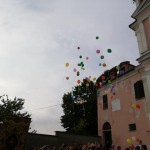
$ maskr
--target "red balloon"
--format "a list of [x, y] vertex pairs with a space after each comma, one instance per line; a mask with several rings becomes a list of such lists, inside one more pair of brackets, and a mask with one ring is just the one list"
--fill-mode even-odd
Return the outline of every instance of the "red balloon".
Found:
[[140, 105], [138, 104], [136, 104], [136, 108], [139, 109], [140, 109]]
[[104, 75], [101, 77], [103, 81], [104, 79], [105, 81], [105, 76]]

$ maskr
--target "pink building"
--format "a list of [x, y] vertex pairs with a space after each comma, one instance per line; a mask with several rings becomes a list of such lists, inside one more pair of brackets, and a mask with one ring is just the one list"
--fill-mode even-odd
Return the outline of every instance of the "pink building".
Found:
[[98, 78], [97, 83], [99, 86], [97, 95], [98, 103], [98, 135], [102, 137], [102, 144], [105, 145], [110, 144], [114, 144], [116, 147], [120, 145], [124, 149], [130, 146], [135, 146], [142, 142], [142, 144], [147, 146], [148, 149], [150, 149], [150, 0], [134, 0], [137, 7], [135, 11], [132, 16], [135, 20], [129, 27], [135, 32], [139, 49], [140, 57], [136, 59], [139, 63], [139, 66], [134, 66], [128, 62], [123, 62], [116, 66], [110, 70], [106, 71]]

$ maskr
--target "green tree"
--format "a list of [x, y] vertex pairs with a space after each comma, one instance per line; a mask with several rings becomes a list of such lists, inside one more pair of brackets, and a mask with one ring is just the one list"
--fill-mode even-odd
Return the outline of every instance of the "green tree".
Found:
[[3, 121], [5, 118], [5, 116], [12, 115], [22, 117], [28, 117], [32, 116], [27, 112], [22, 110], [25, 108], [23, 107], [25, 100], [21, 98], [16, 98], [16, 97], [12, 100], [8, 98], [8, 95], [2, 95], [4, 96], [0, 96], [0, 121]]
[[[25, 100], [21, 98], [16, 98], [16, 97], [12, 100], [8, 98], [8, 95], [3, 95], [1, 96], [0, 97], [0, 122], [2, 122], [5, 118], [6, 116], [10, 116], [12, 115], [20, 117], [28, 117], [28, 118], [32, 116], [28, 113], [29, 112], [23, 111], [24, 107], [23, 108]], [[35, 130], [31, 130], [31, 126], [29, 129], [30, 134], [31, 133], [37, 133], [37, 131]]]
[[64, 114], [65, 115], [61, 116], [61, 122], [62, 126], [67, 130], [65, 131], [69, 133], [80, 134], [93, 135], [97, 135], [97, 93], [96, 88], [93, 82], [86, 79], [85, 78], [81, 84], [81, 85], [76, 86], [72, 91], [66, 94], [64, 94], [63, 98], [63, 102], [62, 106]]

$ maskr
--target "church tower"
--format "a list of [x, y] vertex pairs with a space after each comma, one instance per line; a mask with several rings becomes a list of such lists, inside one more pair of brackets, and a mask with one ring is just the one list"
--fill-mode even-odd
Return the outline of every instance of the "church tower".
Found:
[[139, 50], [140, 56], [137, 60], [139, 63], [140, 64], [148, 60], [149, 59], [150, 61], [150, 0], [133, 0], [136, 4], [136, 9], [132, 15], [132, 16], [135, 20], [129, 27], [133, 30], [135, 31], [135, 36], [136, 34]]

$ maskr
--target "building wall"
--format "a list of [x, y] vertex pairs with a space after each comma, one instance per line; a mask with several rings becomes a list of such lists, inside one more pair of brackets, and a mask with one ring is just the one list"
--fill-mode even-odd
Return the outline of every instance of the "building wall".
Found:
[[[139, 138], [143, 143], [150, 147], [150, 140], [149, 142], [150, 134], [146, 131], [150, 131], [150, 125], [149, 110], [148, 110], [150, 103], [144, 98], [141, 99], [137, 101], [135, 98], [134, 85], [137, 81], [141, 80], [144, 75], [143, 71], [139, 71], [142, 69], [137, 69], [139, 70], [134, 70], [117, 79], [110, 84], [100, 89], [100, 95], [98, 98], [98, 135], [102, 136], [102, 140], [104, 145], [103, 128], [103, 126], [105, 122], [109, 122], [111, 126], [112, 140], [113, 144], [117, 145], [116, 146], [120, 145], [124, 149], [130, 146], [130, 145], [127, 141], [127, 139], [131, 139], [132, 143], [136, 146], [139, 142]], [[104, 95], [107, 94], [108, 96], [108, 108], [109, 109], [103, 110], [103, 95]], [[118, 108], [119, 109], [115, 112], [113, 107], [112, 109], [112, 103], [116, 101], [116, 103], [118, 99], [120, 102], [120, 109]], [[136, 131], [129, 131], [129, 124], [133, 124], [134, 122], [136, 125]], [[133, 106], [135, 107], [138, 103], [140, 107], [140, 109], [133, 108]], [[113, 92], [112, 94], [111, 90], [113, 86]]]

